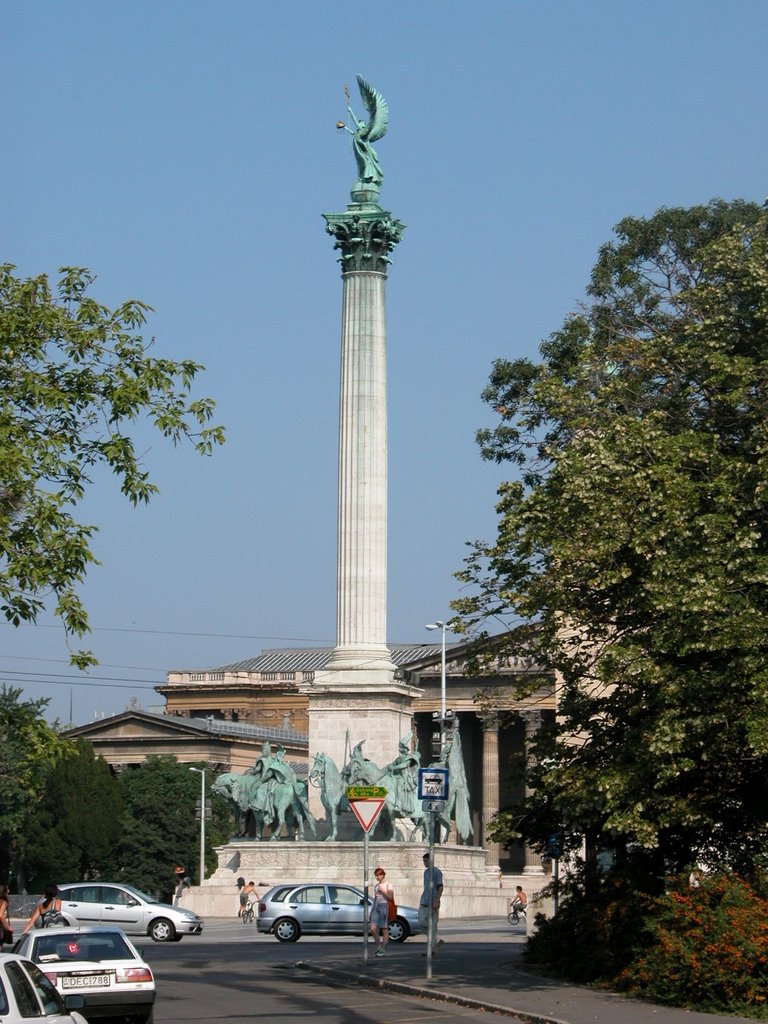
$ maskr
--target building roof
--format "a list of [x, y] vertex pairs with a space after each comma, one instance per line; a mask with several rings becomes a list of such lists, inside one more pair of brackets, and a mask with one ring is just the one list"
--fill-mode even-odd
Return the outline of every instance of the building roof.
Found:
[[[273, 673], [312, 672], [325, 668], [335, 649], [330, 647], [309, 648], [280, 648], [265, 650], [258, 656], [222, 666], [201, 670], [199, 668], [191, 669], [170, 670], [174, 672], [245, 673]], [[440, 656], [442, 647], [438, 644], [411, 644], [407, 645], [393, 645], [389, 648], [393, 663], [400, 668], [416, 662]], [[446, 645], [447, 650], [459, 645]]]
[[306, 733], [287, 728], [269, 727], [229, 721], [207, 717], [191, 717], [160, 714], [139, 709], [132, 709], [114, 715], [65, 730], [64, 735], [71, 738], [105, 731], [124, 721], [141, 722], [160, 725], [164, 729], [171, 729], [188, 734], [211, 734], [215, 736], [238, 736], [256, 740], [270, 740], [304, 745], [309, 741]]

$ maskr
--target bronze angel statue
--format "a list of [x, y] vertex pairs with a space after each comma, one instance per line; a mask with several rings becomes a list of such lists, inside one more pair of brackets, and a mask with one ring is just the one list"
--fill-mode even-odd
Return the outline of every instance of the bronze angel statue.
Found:
[[383, 173], [375, 150], [372, 143], [383, 137], [387, 130], [389, 116], [386, 100], [358, 73], [357, 80], [363, 104], [368, 114], [368, 121], [362, 121], [357, 118], [349, 104], [349, 90], [345, 89], [347, 97], [347, 111], [355, 126], [354, 130], [341, 121], [336, 125], [351, 134], [354, 153], [358, 168], [358, 179], [352, 191], [367, 190], [378, 191], [383, 179]]

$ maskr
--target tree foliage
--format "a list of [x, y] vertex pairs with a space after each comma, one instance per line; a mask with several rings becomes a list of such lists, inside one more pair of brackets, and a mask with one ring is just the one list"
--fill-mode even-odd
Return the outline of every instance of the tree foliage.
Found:
[[482, 633], [500, 621], [534, 623], [520, 644], [558, 678], [558, 726], [541, 738], [539, 762], [528, 767], [535, 795], [498, 822], [497, 839], [520, 835], [541, 845], [555, 832], [573, 846], [584, 835], [622, 847], [654, 849], [665, 864], [679, 868], [698, 859], [750, 870], [766, 851], [768, 791], [768, 276], [768, 215], [756, 204], [717, 201], [689, 209], [661, 209], [654, 217], [623, 220], [599, 254], [584, 304], [541, 347], [541, 362], [498, 360], [483, 397], [500, 415], [498, 426], [478, 434], [484, 458], [513, 464], [517, 475], [500, 489], [498, 536], [493, 544], [476, 544], [460, 577], [473, 588], [456, 606], [467, 632]]
[[122, 830], [122, 798], [119, 784], [107, 762], [94, 754], [92, 744], [79, 738], [74, 744], [74, 754], [48, 771], [44, 794], [34, 811], [34, 842], [28, 847], [26, 861], [31, 891], [42, 891], [45, 884], [113, 877], [117, 868]]
[[4, 877], [16, 874], [22, 884], [26, 883], [23, 868], [25, 856], [36, 840], [37, 827], [36, 812], [45, 793], [50, 772], [62, 764], [73, 752], [72, 744], [61, 737], [54, 726], [49, 725], [42, 717], [48, 704], [47, 700], [21, 700], [22, 690], [4, 685], [0, 689], [0, 847], [2, 854]]
[[[120, 782], [125, 810], [119, 862], [119, 875], [122, 880], [159, 896], [168, 897], [172, 890], [174, 867], [183, 864], [192, 878], [199, 860], [200, 824], [195, 815], [195, 808], [201, 792], [200, 775], [190, 771], [188, 764], [179, 764], [173, 755], [159, 755], [150, 757], [140, 765], [122, 772]], [[206, 871], [217, 866], [213, 848], [223, 842], [228, 834], [229, 813], [221, 799], [217, 797], [211, 805], [215, 814], [206, 824]], [[206, 775], [206, 801], [210, 802], [210, 777]]]
[[[174, 361], [153, 356], [139, 332], [151, 307], [131, 300], [112, 310], [96, 302], [87, 292], [94, 277], [84, 268], [63, 267], [56, 294], [45, 274], [25, 280], [14, 276], [12, 265], [0, 265], [0, 608], [11, 623], [34, 622], [49, 597], [68, 634], [82, 637], [87, 630], [87, 615], [76, 590], [95, 558], [90, 545], [96, 527], [76, 521], [73, 511], [85, 494], [97, 468], [103, 466], [116, 475], [122, 492], [133, 503], [147, 502], [155, 491], [130, 432], [139, 420], [147, 421], [174, 444], [188, 439], [197, 451], [207, 454], [223, 441], [223, 428], [210, 425], [214, 404], [209, 398], [191, 399], [191, 387], [202, 366], [190, 360]], [[83, 653], [74, 659], [84, 664], [90, 659]]]

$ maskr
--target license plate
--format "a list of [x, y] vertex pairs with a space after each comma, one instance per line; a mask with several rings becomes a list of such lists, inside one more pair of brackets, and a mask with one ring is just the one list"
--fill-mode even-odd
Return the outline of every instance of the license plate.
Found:
[[62, 976], [61, 981], [63, 988], [104, 987], [109, 987], [110, 983], [110, 974], [92, 974], [90, 975]]

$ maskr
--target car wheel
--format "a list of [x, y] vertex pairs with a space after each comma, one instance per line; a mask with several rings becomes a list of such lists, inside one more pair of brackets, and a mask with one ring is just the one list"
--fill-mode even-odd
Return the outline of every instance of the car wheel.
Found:
[[171, 921], [163, 918], [159, 918], [152, 921], [148, 931], [149, 936], [156, 942], [174, 941], [175, 929]]
[[281, 918], [274, 925], [273, 930], [275, 937], [281, 942], [296, 942], [299, 938], [301, 934], [301, 930], [297, 921], [289, 918]]
[[398, 943], [404, 942], [409, 937], [410, 931], [407, 921], [401, 917], [396, 917], [389, 925], [389, 937], [390, 941]]

